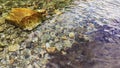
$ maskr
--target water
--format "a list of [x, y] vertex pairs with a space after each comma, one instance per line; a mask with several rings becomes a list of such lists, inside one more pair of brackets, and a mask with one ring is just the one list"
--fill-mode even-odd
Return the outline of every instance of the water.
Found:
[[[78, 27], [84, 27], [88, 30], [87, 31], [83, 31], [84, 34], [89, 35], [89, 36], [94, 43], [95, 44], [89, 44], [89, 46], [94, 46], [92, 50], [95, 57], [91, 58], [96, 64], [92, 65], [94, 66], [89, 66], [89, 68], [119, 68], [120, 66], [120, 27], [119, 29], [120, 25], [120, 0], [99, 0], [85, 1], [77, 0], [75, 1], [76, 5], [70, 8], [68, 8], [66, 12], [57, 17], [55, 17], [56, 18], [55, 21], [57, 21], [57, 23], [55, 24], [48, 22], [46, 22], [40, 26], [39, 26], [35, 29], [29, 34], [32, 39], [27, 38], [29, 39], [27, 40], [33, 40], [34, 36], [31, 36], [35, 34], [38, 35], [43, 32], [45, 32], [41, 30], [48, 29], [53, 30], [53, 32], [58, 31], [60, 30], [52, 28], [50, 27], [56, 27], [54, 26], [59, 25], [61, 27], [66, 28], [69, 32], [72, 28], [76, 29]], [[54, 20], [54, 18], [53, 19]]]
[[[80, 27], [85, 26], [86, 26], [87, 30], [88, 31], [84, 33], [92, 37], [92, 41], [93, 39], [95, 43], [94, 45], [95, 47], [93, 48], [93, 52], [95, 56], [93, 59], [94, 60], [95, 60], [97, 64], [92, 67], [93, 68], [119, 68], [120, 66], [120, 16], [119, 18], [120, 14], [120, 0], [92, 0], [94, 1], [84, 2], [75, 2], [79, 5], [76, 7], [72, 8], [71, 12], [75, 14], [80, 17], [79, 18], [80, 22], [79, 23]], [[90, 26], [90, 24], [94, 25], [95, 26]], [[92, 45], [94, 44], [89, 44]]]

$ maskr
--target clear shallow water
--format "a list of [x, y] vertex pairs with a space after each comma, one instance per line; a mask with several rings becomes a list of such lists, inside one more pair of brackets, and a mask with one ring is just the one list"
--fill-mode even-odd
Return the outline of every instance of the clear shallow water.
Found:
[[[120, 9], [120, 1], [118, 0], [95, 0], [86, 2], [82, 2], [77, 0], [76, 2], [76, 6], [70, 8], [69, 11], [67, 11], [59, 16], [58, 16], [54, 18], [48, 23], [48, 22], [38, 27], [34, 32], [30, 34], [30, 38], [34, 33], [38, 33], [37, 34], [41, 33], [40, 29], [41, 30], [45, 28], [45, 29], [49, 29], [54, 31], [54, 28], [52, 28], [49, 26], [55, 27], [57, 25], [61, 25], [59, 26], [67, 29], [71, 31], [74, 29], [81, 27], [84, 27], [88, 30], [86, 31], [83, 30], [83, 33], [89, 35], [94, 43], [95, 44], [89, 44], [89, 46], [94, 46], [92, 50], [95, 57], [92, 58], [92, 60], [94, 60], [96, 64], [88, 68], [115, 68], [120, 67], [120, 34], [120, 18], [119, 20], [120, 13], [119, 15]], [[54, 21], [58, 23], [54, 24], [53, 23]], [[79, 31], [81, 31], [80, 29]], [[34, 37], [33, 38], [34, 40]]]
[[[55, 27], [57, 25], [61, 25], [59, 26], [67, 29], [71, 29], [72, 32], [72, 28], [76, 29], [78, 27], [83, 27], [87, 28], [87, 31], [84, 31], [85, 34], [89, 35], [94, 42], [94, 44], [89, 44], [89, 46], [90, 46], [94, 45], [93, 50], [93, 54], [96, 56], [91, 59], [94, 60], [96, 64], [92, 66], [87, 67], [90, 68], [119, 68], [120, 66], [120, 27], [120, 17], [119, 19], [120, 13], [120, 0], [95, 0], [86, 2], [82, 2], [78, 0], [76, 2], [76, 6], [72, 7], [71, 8], [70, 10], [65, 12], [66, 13], [59, 15], [61, 16], [56, 17], [55, 22], [57, 19], [57, 24], [49, 23], [53, 21], [48, 22], [40, 26], [34, 31], [31, 33], [30, 34], [30, 38], [27, 39], [30, 41], [31, 41], [37, 38], [39, 36], [34, 37], [34, 34], [39, 35], [40, 35], [41, 31], [45, 29], [48, 29], [53, 31], [54, 32], [60, 30], [58, 29], [60, 28], [56, 29], [50, 27]], [[26, 44], [27, 46], [27, 42], [25, 42]], [[85, 66], [84, 68], [86, 68]], [[54, 19], [53, 20], [54, 22]], [[24, 44], [23, 45], [24, 47]], [[38, 50], [39, 52], [39, 49]]]
[[115, 42], [114, 38], [116, 39], [118, 38], [119, 40], [120, 36], [120, 12], [119, 14], [120, 10], [120, 1], [118, 0], [103, 0], [105, 1], [99, 0], [92, 0], [94, 1], [82, 2], [75, 2], [79, 5], [77, 6], [72, 8], [70, 12], [68, 12], [67, 16], [69, 17], [70, 14], [73, 19], [70, 20], [73, 20], [77, 25], [77, 27], [81, 27], [85, 26], [87, 28], [87, 32], [85, 34], [91, 35], [92, 34], [96, 35], [99, 34], [99, 37], [95, 38], [95, 40], [98, 38], [100, 38], [99, 41], [104, 42]]
[[[93, 52], [95, 56], [93, 59], [97, 64], [92, 67], [93, 68], [119, 68], [120, 66], [120, 16], [119, 18], [120, 14], [120, 0], [94, 0], [92, 1], [80, 3], [77, 2], [75, 3], [80, 4], [78, 6], [73, 9], [72, 13], [74, 13], [80, 17], [78, 18], [80, 21], [79, 23], [80, 27], [86, 26], [85, 27], [87, 28], [87, 32], [84, 33], [88, 35], [94, 40], [95, 44], [91, 44], [95, 46], [93, 49]], [[92, 27], [91, 25], [92, 23]]]

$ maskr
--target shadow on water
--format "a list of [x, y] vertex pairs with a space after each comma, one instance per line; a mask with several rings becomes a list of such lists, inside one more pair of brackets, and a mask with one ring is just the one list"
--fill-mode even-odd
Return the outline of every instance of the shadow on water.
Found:
[[[89, 44], [94, 44], [87, 41], [83, 38], [78, 38], [77, 36], [75, 40], [77, 41], [74, 43], [73, 43], [71, 48], [69, 48], [62, 50], [59, 52], [52, 54], [49, 55], [53, 58], [51, 59], [49, 59], [49, 63], [46, 64], [47, 68], [92, 68], [95, 63], [92, 59], [94, 56], [92, 52], [92, 48], [93, 48], [95, 47], [91, 45], [90, 47]], [[79, 42], [81, 41], [77, 39], [85, 40], [81, 42]], [[65, 54], [61, 53], [64, 52], [63, 51], [67, 53]]]
[[[119, 38], [120, 31], [119, 29], [105, 25], [102, 26], [98, 25], [100, 26], [95, 28], [97, 28], [97, 31], [95, 31], [90, 34], [88, 34], [92, 37], [93, 41], [87, 42], [89, 41], [84, 40], [84, 38], [79, 38], [78, 35], [75, 39], [76, 42], [72, 44], [72, 47], [70, 48], [65, 49], [60, 52], [58, 52], [54, 54], [50, 54], [50, 55], [52, 58], [53, 59], [49, 59], [49, 63], [46, 64], [47, 68], [109, 68], [107, 67], [112, 68], [116, 68], [120, 67], [120, 63], [119, 59], [120, 53], [118, 52], [120, 52], [119, 48], [120, 42], [119, 44], [120, 36]], [[65, 56], [64, 54], [63, 56], [62, 51], [66, 52]], [[82, 39], [82, 43], [81, 41]]]

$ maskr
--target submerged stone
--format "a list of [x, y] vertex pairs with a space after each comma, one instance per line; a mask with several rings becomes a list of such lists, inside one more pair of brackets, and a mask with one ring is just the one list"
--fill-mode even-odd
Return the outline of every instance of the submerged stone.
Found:
[[19, 44], [14, 44], [9, 46], [8, 47], [8, 51], [13, 52], [19, 50], [20, 47]]
[[45, 11], [39, 12], [26, 8], [12, 8], [11, 12], [9, 14], [6, 18], [7, 22], [8, 22], [21, 28], [24, 30], [31, 30], [40, 24], [42, 20], [43, 16], [43, 15]]

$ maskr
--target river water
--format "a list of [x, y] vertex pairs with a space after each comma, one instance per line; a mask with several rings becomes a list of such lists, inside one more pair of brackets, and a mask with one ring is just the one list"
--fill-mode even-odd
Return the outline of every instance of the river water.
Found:
[[[49, 21], [45, 21], [42, 25], [39, 26], [28, 34], [29, 33], [25, 34], [29, 36], [27, 40], [26, 40], [22, 43], [21, 44], [22, 47], [25, 48], [25, 44], [28, 45], [30, 44], [31, 46], [34, 45], [40, 45], [44, 39], [44, 36], [49, 40], [48, 38], [51, 32], [56, 33], [61, 36], [62, 35], [67, 34], [77, 28], [81, 27], [82, 28], [84, 27], [88, 30], [84, 31], [83, 29], [83, 33], [89, 36], [89, 38], [95, 43], [93, 44], [89, 44], [90, 47], [95, 46], [92, 48], [92, 52], [94, 55], [95, 56], [91, 58], [95, 63], [95, 64], [91, 66], [89, 65], [83, 66], [83, 68], [120, 68], [120, 16], [120, 0], [90, 0], [86, 1], [76, 0], [74, 1], [74, 5], [67, 9], [66, 9], [65, 13], [62, 14], [56, 17]], [[40, 48], [35, 49], [37, 50], [33, 49], [38, 53], [35, 53], [36, 55], [32, 55], [28, 52], [32, 51], [32, 49], [23, 49], [23, 51], [21, 51], [21, 54], [18, 50], [18, 60], [20, 60], [22, 65], [19, 61], [18, 64], [15, 64], [16, 68], [19, 65], [24, 68], [23, 66], [25, 64], [26, 67], [25, 68], [29, 68], [29, 66], [25, 63], [28, 61], [34, 60], [36, 64], [36, 58], [28, 58], [31, 60], [27, 60], [27, 59], [23, 57], [25, 53], [31, 56], [35, 56], [40, 53], [43, 50]], [[64, 43], [60, 41], [60, 45], [61, 47]], [[31, 45], [31, 41], [36, 42], [38, 42], [34, 44], [33, 42]], [[10, 55], [10, 57], [13, 55], [9, 54], [11, 55], [8, 54], [8, 58]], [[38, 60], [39, 61], [38, 65], [39, 63], [44, 61]], [[65, 42], [71, 44], [70, 41], [68, 40], [70, 42]], [[60, 30], [64, 28], [64, 31]], [[41, 37], [38, 39], [39, 35]], [[5, 56], [5, 60], [7, 61]], [[10, 68], [7, 64], [8, 68]], [[40, 34], [43, 33], [44, 35]], [[14, 29], [13, 33], [15, 31]], [[21, 30], [20, 30], [21, 32], [23, 31]], [[20, 33], [19, 30], [18, 33]], [[23, 32], [22, 36], [24, 34]], [[33, 63], [32, 61], [31, 65]], [[43, 66], [43, 64], [40, 65]], [[80, 31], [82, 30], [77, 30]], [[6, 55], [6, 50], [5, 53]], [[22, 62], [23, 61], [24, 59], [24, 62]], [[17, 33], [16, 31], [15, 33]], [[42, 38], [43, 36], [43, 40]], [[40, 38], [41, 40], [39, 40]], [[40, 41], [41, 43], [39, 43]], [[16, 57], [15, 55], [14, 57]], [[2, 61], [1, 63], [3, 63]], [[5, 68], [7, 68], [6, 66]], [[11, 68], [13, 68], [12, 66]], [[80, 68], [79, 66], [78, 68]], [[22, 57], [19, 57], [20, 56]]]
[[[85, 2], [78, 1], [74, 2], [76, 3], [76, 7], [71, 8], [70, 12], [68, 13], [68, 17], [70, 16], [75, 19], [74, 22], [77, 22], [77, 24], [77, 25], [81, 27], [85, 26], [87, 28], [87, 32], [84, 33], [88, 35], [92, 37], [91, 38], [95, 43], [95, 47], [93, 48], [93, 52], [95, 56], [93, 59], [94, 60], [95, 60], [97, 64], [90, 68], [119, 68], [120, 66], [120, 16], [119, 18], [120, 14], [120, 0], [94, 0]], [[80, 23], [78, 24], [78, 21]]]
[[88, 30], [87, 34], [89, 35], [92, 35], [95, 42], [96, 42], [95, 46], [97, 47], [92, 49], [94, 49], [93, 51], [95, 55], [95, 56], [94, 60], [99, 63], [93, 67], [96, 68], [119, 68], [120, 66], [120, 16], [119, 18], [120, 14], [120, 0], [94, 0], [96, 1], [92, 1], [88, 3], [83, 4], [83, 3], [78, 5], [85, 8], [83, 10], [82, 14], [86, 16], [85, 19], [85, 21], [84, 22], [86, 26], [91, 23], [94, 24], [94, 28], [88, 27], [87, 26]]

